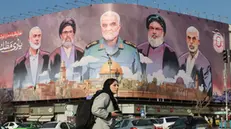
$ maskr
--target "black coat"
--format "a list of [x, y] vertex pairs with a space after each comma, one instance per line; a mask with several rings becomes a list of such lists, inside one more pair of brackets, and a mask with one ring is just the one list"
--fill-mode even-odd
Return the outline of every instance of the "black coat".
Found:
[[[165, 43], [163, 43], [162, 46], [164, 50], [163, 57], [159, 57], [162, 58], [162, 70], [165, 77], [170, 78], [174, 78], [175, 75], [177, 75], [179, 68], [179, 64], [178, 59], [175, 52]], [[150, 42], [146, 42], [141, 44], [137, 47], [139, 52], [143, 54], [143, 55], [148, 57], [150, 56], [149, 53], [150, 49], [156, 49], [152, 47], [149, 43]], [[143, 63], [142, 64], [142, 72], [145, 76], [147, 74], [146, 72], [146, 68], [147, 64]], [[155, 60], [152, 62], [156, 63], [160, 63], [159, 62], [155, 62]], [[169, 72], [170, 71], [172, 72]]]
[[[31, 83], [32, 79], [30, 61], [29, 55], [29, 51], [27, 51], [23, 56], [17, 59], [16, 60], [14, 69], [13, 74], [14, 72], [14, 82], [13, 87], [16, 88], [21, 88], [26, 87], [22, 84], [25, 83]], [[44, 72], [44, 71], [48, 71], [49, 57], [49, 53], [45, 51], [40, 50], [39, 52], [38, 63], [38, 70], [37, 81], [38, 79], [38, 75]], [[28, 82], [23, 82], [26, 81]]]
[[[56, 48], [51, 54], [50, 57], [50, 76], [51, 80], [55, 81], [58, 79], [54, 77], [56, 76], [55, 75], [60, 72], [61, 60], [61, 47]], [[83, 56], [83, 50], [81, 48], [74, 46], [75, 47], [74, 56], [74, 61], [79, 61]], [[74, 68], [74, 72], [82, 73], [82, 67], [76, 67], [78, 68]]]

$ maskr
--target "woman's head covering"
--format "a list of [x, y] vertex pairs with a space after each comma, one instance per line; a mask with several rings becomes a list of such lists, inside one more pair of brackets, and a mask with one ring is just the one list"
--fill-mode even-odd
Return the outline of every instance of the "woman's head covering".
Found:
[[108, 79], [104, 82], [103, 89], [99, 91], [96, 92], [96, 95], [93, 96], [97, 97], [99, 94], [103, 93], [107, 93], [110, 97], [110, 99], [112, 102], [115, 110], [119, 110], [119, 107], [113, 93], [110, 88], [110, 85], [116, 81], [117, 82], [119, 81], [113, 78], [110, 78]]
[[111, 84], [113, 84], [115, 81], [118, 82], [117, 80], [113, 78], [111, 78], [107, 79], [104, 83], [103, 88], [102, 90], [107, 93], [109, 94], [113, 94], [110, 88]]

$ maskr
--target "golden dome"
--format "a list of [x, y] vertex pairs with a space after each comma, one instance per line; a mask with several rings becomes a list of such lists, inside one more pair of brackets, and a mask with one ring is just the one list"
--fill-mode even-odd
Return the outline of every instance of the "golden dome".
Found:
[[102, 65], [101, 69], [100, 70], [100, 74], [111, 74], [109, 73], [113, 74], [117, 74], [122, 75], [123, 73], [122, 69], [120, 65], [121, 64], [119, 64], [116, 62], [112, 60], [111, 61], [111, 73], [110, 70], [110, 66], [109, 68], [110, 61], [111, 60], [108, 61]]

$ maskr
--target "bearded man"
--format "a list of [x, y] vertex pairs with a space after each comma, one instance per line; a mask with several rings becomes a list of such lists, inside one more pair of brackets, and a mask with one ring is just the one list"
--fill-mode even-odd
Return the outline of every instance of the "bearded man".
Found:
[[164, 37], [166, 34], [166, 25], [164, 20], [161, 16], [155, 14], [149, 15], [146, 20], [146, 27], [148, 30], [148, 41], [140, 44], [141, 45], [137, 46], [138, 50], [145, 56], [149, 57], [152, 61], [152, 63], [147, 64], [143, 63], [142, 65], [142, 69], [143, 73], [147, 76], [159, 71], [160, 70], [162, 70], [163, 74], [166, 78], [173, 78], [177, 74], [179, 69], [179, 65], [176, 54], [172, 48], [164, 42]]
[[65, 18], [60, 25], [59, 30], [59, 36], [61, 40], [61, 46], [57, 48], [51, 53], [50, 58], [50, 72], [51, 80], [55, 81], [58, 79], [59, 79], [60, 74], [60, 69], [61, 63], [64, 63], [67, 73], [66, 71], [66, 76], [68, 80], [82, 81], [81, 80], [81, 77], [77, 78], [80, 79], [80, 80], [76, 80], [74, 76], [78, 74], [80, 77], [82, 71], [82, 67], [77, 67], [73, 68], [72, 66], [75, 62], [80, 60], [82, 58], [83, 54], [83, 50], [80, 48], [74, 45], [74, 38], [76, 31], [76, 25], [74, 19], [70, 18]]
[[[104, 63], [105, 63], [110, 59], [115, 62], [119, 63], [121, 67], [126, 67], [131, 70], [132, 74], [141, 73], [141, 67], [139, 55], [137, 49], [136, 50], [136, 45], [128, 41], [124, 40], [122, 40], [119, 36], [120, 28], [121, 30], [120, 18], [119, 14], [113, 11], [108, 11], [101, 15], [100, 21], [102, 36], [103, 37], [99, 40], [94, 41], [87, 45], [84, 54], [84, 56], [92, 56], [100, 60], [99, 61], [90, 63], [87, 66], [86, 78], [98, 78], [99, 76], [100, 69]], [[113, 70], [116, 71], [113, 68], [112, 71], [114, 74]], [[141, 78], [136, 78], [139, 79]]]
[[199, 49], [200, 42], [199, 31], [193, 26], [191, 26], [187, 28], [186, 33], [186, 40], [189, 52], [184, 53], [184, 54], [179, 57], [179, 62], [182, 70], [184, 70], [188, 76], [190, 76], [195, 82], [196, 78], [196, 74], [198, 77], [198, 82], [199, 86], [203, 87], [203, 91], [208, 93], [209, 96], [213, 95], [212, 94], [212, 80], [211, 67], [210, 63], [207, 58], [203, 55]]
[[28, 41], [30, 46], [27, 52], [21, 57], [16, 60], [16, 63], [14, 69], [14, 88], [23, 88], [31, 86], [35, 86], [39, 81], [40, 74], [41, 74], [46, 71], [49, 79], [48, 71], [49, 57], [49, 53], [40, 49], [41, 44], [42, 32], [40, 28], [36, 26], [30, 29]]

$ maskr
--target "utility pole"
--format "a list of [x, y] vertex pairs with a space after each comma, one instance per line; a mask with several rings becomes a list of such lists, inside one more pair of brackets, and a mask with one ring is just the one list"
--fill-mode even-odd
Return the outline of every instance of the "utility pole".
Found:
[[228, 121], [228, 93], [227, 89], [228, 91], [227, 86], [227, 65], [229, 61], [230, 53], [230, 51], [226, 49], [224, 50], [223, 51], [223, 58], [224, 64], [223, 77], [224, 81], [225, 95], [225, 101], [226, 105], [225, 109], [226, 113], [226, 121]]

